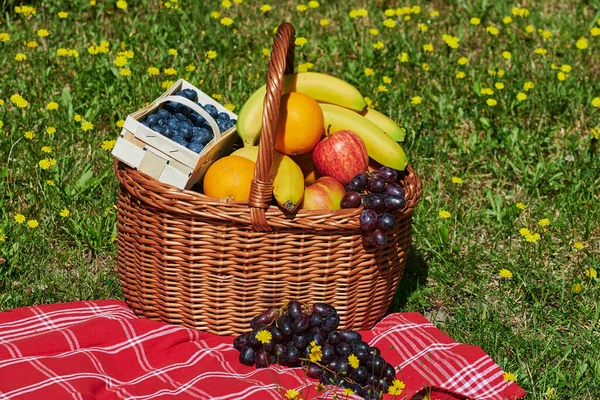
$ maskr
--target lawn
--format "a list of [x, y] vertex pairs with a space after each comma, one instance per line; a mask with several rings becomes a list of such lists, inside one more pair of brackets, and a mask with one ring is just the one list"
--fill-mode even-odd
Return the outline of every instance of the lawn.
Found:
[[455, 340], [480, 346], [506, 371], [512, 372], [531, 399], [600, 398], [600, 285], [596, 274], [600, 267], [600, 82], [600, 5], [590, 2], [417, 1], [411, 4], [388, 1], [327, 1], [304, 3], [247, 0], [199, 2], [167, 1], [60, 1], [36, 1], [26, 7], [11, 1], [1, 3], [0, 38], [0, 278], [0, 311], [35, 304], [122, 297], [116, 270], [116, 203], [118, 187], [110, 152], [125, 117], [157, 97], [181, 76], [236, 111], [264, 81], [273, 31], [280, 22], [289, 21], [296, 26], [296, 69], [330, 73], [354, 84], [374, 107], [397, 121], [407, 132], [404, 148], [424, 185], [423, 199], [414, 213], [413, 248], [392, 310], [422, 312]]

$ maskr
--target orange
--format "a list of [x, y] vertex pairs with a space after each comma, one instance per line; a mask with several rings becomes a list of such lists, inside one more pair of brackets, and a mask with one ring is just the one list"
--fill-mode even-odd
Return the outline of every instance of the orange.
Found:
[[302, 93], [292, 92], [282, 96], [281, 101], [278, 125], [276, 136], [275, 148], [280, 152], [289, 155], [293, 155], [306, 153], [313, 149], [319, 141], [324, 132], [324, 119], [322, 110], [316, 101], [311, 97]]
[[213, 163], [206, 172], [203, 185], [205, 195], [215, 198], [228, 198], [237, 201], [247, 201], [249, 197], [251, 182], [253, 178], [255, 163], [243, 157], [230, 155], [222, 158]]

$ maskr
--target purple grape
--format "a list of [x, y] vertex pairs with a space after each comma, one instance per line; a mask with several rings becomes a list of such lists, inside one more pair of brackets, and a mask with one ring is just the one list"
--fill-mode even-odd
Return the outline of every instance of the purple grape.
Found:
[[385, 368], [384, 371], [384, 376], [389, 380], [393, 380], [396, 376], [396, 371], [394, 367], [391, 364], [387, 363]]
[[241, 363], [248, 366], [253, 366], [255, 363], [255, 352], [253, 348], [251, 347], [246, 347], [242, 349], [241, 349], [239, 357], [240, 364]]
[[275, 346], [274, 350], [274, 354], [277, 358], [276, 363], [277, 363], [281, 364], [286, 362], [287, 360], [287, 349], [286, 345], [280, 343]]
[[325, 318], [332, 314], [336, 314], [337, 313], [336, 309], [332, 306], [328, 304], [324, 303], [321, 303], [317, 302], [319, 303], [314, 303], [312, 307], [312, 313], [316, 314], [322, 317], [323, 318]]
[[346, 190], [349, 191], [359, 192], [363, 190], [367, 187], [368, 181], [368, 177], [364, 174], [356, 174], [346, 185]]
[[371, 193], [371, 194], [366, 195], [364, 198], [364, 206], [366, 209], [370, 209], [375, 211], [378, 212], [383, 210], [385, 206], [383, 198], [380, 195]]
[[367, 369], [363, 366], [359, 366], [357, 369], [352, 371], [350, 375], [350, 378], [358, 382], [359, 383], [365, 383], [367, 379], [368, 375], [368, 373]]
[[322, 329], [326, 332], [331, 332], [335, 330], [338, 326], [340, 322], [340, 317], [336, 314], [332, 314], [327, 317], [322, 324]]
[[250, 325], [252, 329], [256, 329], [264, 326], [269, 325], [277, 318], [279, 314], [279, 310], [276, 308], [271, 308], [262, 313], [255, 317], [251, 320]]
[[396, 226], [396, 219], [391, 213], [385, 212], [379, 215], [378, 214], [377, 222], [377, 226], [381, 231], [385, 233], [389, 233], [393, 231], [393, 230]]
[[404, 199], [405, 194], [404, 193], [404, 189], [400, 184], [396, 183], [391, 183], [386, 186], [385, 190], [388, 195], [398, 197]]
[[361, 198], [360, 194], [354, 191], [348, 191], [343, 197], [341, 201], [341, 208], [345, 209], [348, 208], [357, 208], [361, 206]]
[[341, 342], [343, 343], [339, 343], [336, 347], [336, 353], [340, 356], [345, 357], [349, 355], [352, 351], [352, 349], [351, 345], [345, 342]]
[[308, 335], [295, 335], [293, 339], [293, 343], [296, 348], [300, 350], [300, 349], [304, 349], [308, 344], [309, 343], [308, 339]]
[[396, 210], [403, 209], [406, 205], [406, 203], [404, 199], [396, 196], [388, 195], [384, 200], [384, 204], [386, 209], [392, 210]]
[[386, 185], [385, 181], [383, 179], [379, 178], [372, 178], [369, 182], [367, 186], [368, 191], [372, 193], [381, 193], [385, 191]]
[[341, 336], [338, 331], [333, 331], [328, 334], [327, 341], [329, 344], [336, 345], [341, 341]]
[[374, 243], [378, 248], [384, 247], [387, 243], [387, 239], [388, 241], [387, 235], [379, 230], [377, 230], [373, 233], [374, 237]]
[[367, 231], [373, 230], [377, 225], [377, 214], [374, 210], [368, 209], [361, 211], [360, 220], [360, 225], [362, 230]]
[[370, 233], [363, 234], [362, 237], [362, 241], [363, 245], [367, 245], [366, 246], [375, 244], [374, 243], [374, 237], [373, 232], [368, 232]]
[[242, 349], [248, 346], [250, 341], [249, 340], [250, 335], [247, 333], [239, 336], [234, 339], [233, 344], [234, 348], [239, 351], [242, 351]]
[[379, 169], [378, 176], [383, 179], [385, 183], [392, 183], [397, 181], [398, 177], [397, 171], [391, 168], [387, 167], [383, 167]]
[[321, 325], [323, 322], [323, 318], [316, 314], [311, 314], [310, 321], [311, 327], [316, 327], [321, 326]]
[[299, 360], [300, 354], [299, 350], [295, 347], [291, 346], [287, 348], [286, 355], [287, 362], [294, 363]]
[[323, 369], [319, 366], [315, 364], [311, 363], [308, 367], [306, 374], [309, 378], [319, 379], [323, 373]]
[[261, 350], [255, 352], [255, 361], [257, 368], [264, 368], [268, 367], [270, 356], [267, 352], [261, 349]]
[[292, 326], [295, 333], [302, 333], [306, 331], [307, 331], [310, 326], [310, 317], [308, 314], [301, 312], [301, 314], [296, 318], [295, 318]]
[[360, 342], [362, 340], [362, 336], [357, 332], [350, 330], [340, 330], [339, 332], [341, 336], [342, 340], [350, 344], [352, 344], [356, 342]]
[[322, 356], [321, 363], [323, 364], [327, 364], [334, 360], [335, 358], [335, 347], [332, 345], [327, 343], [323, 345], [322, 350]]
[[300, 304], [296, 299], [292, 300], [288, 303], [288, 312], [290, 315], [294, 320], [300, 316], [302, 312], [302, 309]]

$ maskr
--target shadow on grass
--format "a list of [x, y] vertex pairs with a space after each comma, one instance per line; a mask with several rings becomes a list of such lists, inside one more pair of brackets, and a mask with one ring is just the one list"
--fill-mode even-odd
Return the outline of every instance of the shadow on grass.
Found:
[[411, 295], [421, 287], [425, 286], [427, 281], [429, 267], [420, 253], [416, 251], [415, 247], [411, 246], [408, 253], [402, 278], [397, 289], [393, 300], [388, 310], [388, 314], [394, 312], [403, 311]]

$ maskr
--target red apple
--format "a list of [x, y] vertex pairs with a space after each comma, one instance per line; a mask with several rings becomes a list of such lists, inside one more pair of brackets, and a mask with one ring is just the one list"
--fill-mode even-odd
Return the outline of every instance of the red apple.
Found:
[[332, 177], [326, 176], [320, 178], [313, 184], [306, 188], [301, 208], [307, 210], [339, 210], [341, 207], [341, 200], [346, 192], [344, 186], [336, 179]]
[[321, 140], [315, 147], [312, 152], [313, 162], [317, 172], [323, 176], [329, 176], [333, 177], [343, 184], [345, 184], [358, 174], [367, 171], [369, 159], [365, 144], [361, 138], [355, 132], [348, 130], [343, 130], [334, 133]]

